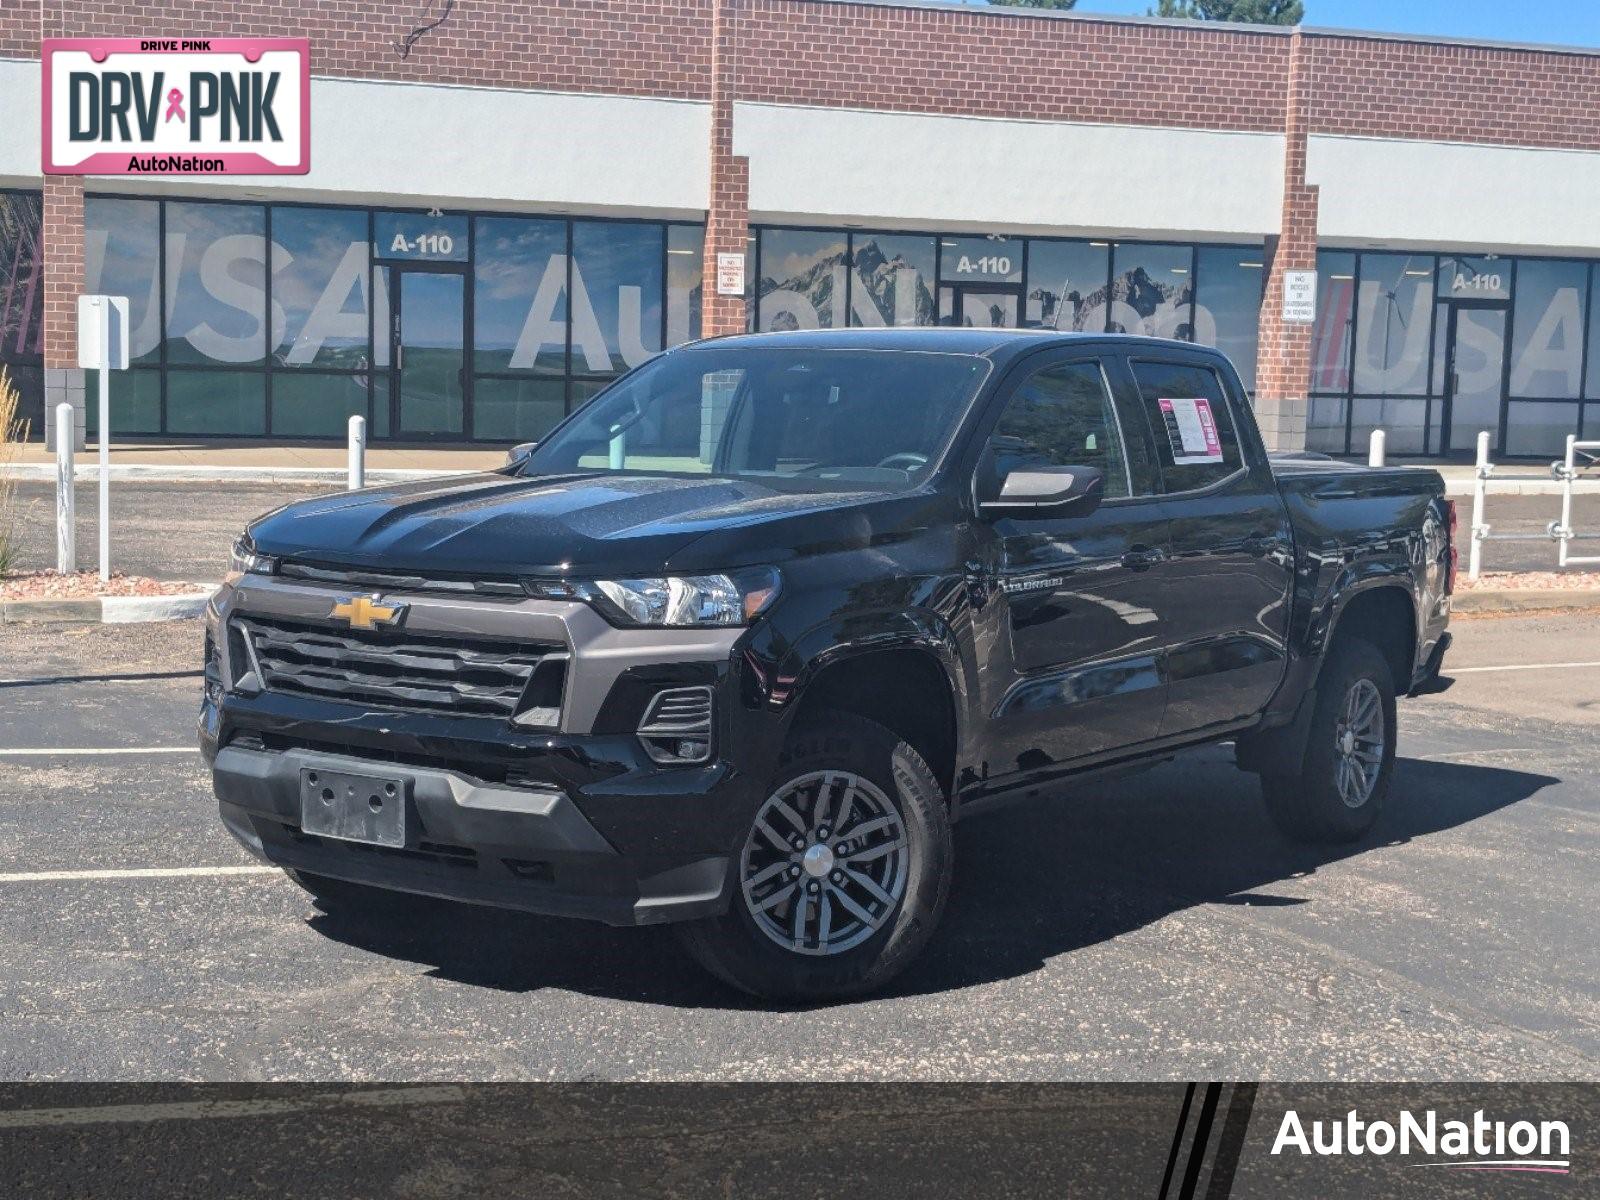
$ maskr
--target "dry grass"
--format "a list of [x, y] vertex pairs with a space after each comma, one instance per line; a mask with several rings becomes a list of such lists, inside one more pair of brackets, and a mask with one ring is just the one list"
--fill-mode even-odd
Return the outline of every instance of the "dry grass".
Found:
[[6, 368], [0, 365], [0, 577], [10, 573], [19, 551], [19, 536], [17, 529], [16, 478], [9, 470], [28, 435], [28, 424], [17, 417], [20, 401], [20, 395]]

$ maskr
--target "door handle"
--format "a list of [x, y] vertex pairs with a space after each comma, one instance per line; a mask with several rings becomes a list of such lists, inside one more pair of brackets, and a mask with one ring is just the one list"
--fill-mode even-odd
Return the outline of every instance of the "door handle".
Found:
[[1140, 545], [1134, 545], [1121, 558], [1121, 565], [1126, 569], [1133, 571], [1142, 571], [1147, 570], [1161, 560], [1161, 552], [1157, 549]]
[[397, 344], [395, 348], [395, 368], [398, 370], [403, 369], [403, 345]]

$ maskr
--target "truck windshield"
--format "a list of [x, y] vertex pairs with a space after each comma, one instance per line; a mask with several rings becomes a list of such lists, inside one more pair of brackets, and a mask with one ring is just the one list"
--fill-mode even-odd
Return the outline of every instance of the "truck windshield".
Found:
[[888, 491], [913, 485], [932, 469], [990, 368], [987, 358], [939, 352], [798, 348], [718, 348], [715, 344], [665, 355], [614, 384], [535, 449], [521, 474], [642, 473], [748, 478], [797, 487], [854, 487]]

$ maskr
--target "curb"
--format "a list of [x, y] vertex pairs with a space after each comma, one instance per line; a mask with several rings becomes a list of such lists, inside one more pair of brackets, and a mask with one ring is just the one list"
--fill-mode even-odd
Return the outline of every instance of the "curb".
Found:
[[[217, 482], [301, 482], [345, 484], [348, 478], [346, 468], [288, 467], [172, 466], [149, 464], [115, 464], [110, 467], [110, 480], [115, 481]], [[367, 484], [405, 482], [479, 473], [469, 469], [454, 470], [379, 468], [365, 471]], [[0, 476], [35, 481], [54, 481], [56, 477], [54, 464], [20, 463], [7, 468]], [[74, 481], [95, 481], [100, 477], [97, 466], [79, 463], [74, 468]]]
[[1566, 588], [1562, 589], [1485, 589], [1457, 593], [1452, 598], [1451, 611], [1456, 614], [1523, 612], [1564, 609], [1600, 609], [1600, 589], [1586, 588]]
[[158, 596], [103, 597], [87, 599], [12, 600], [0, 602], [0, 624], [39, 623], [83, 623], [116, 624], [167, 621], [196, 618], [202, 614], [213, 592], [200, 591]]

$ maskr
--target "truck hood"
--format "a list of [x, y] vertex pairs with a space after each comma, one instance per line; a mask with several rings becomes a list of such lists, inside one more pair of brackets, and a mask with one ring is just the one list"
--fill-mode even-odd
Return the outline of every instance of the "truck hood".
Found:
[[739, 551], [741, 560], [788, 558], [793, 549], [773, 548], [752, 556], [750, 550], [775, 546], [760, 531], [821, 510], [840, 513], [892, 499], [880, 493], [782, 491], [756, 481], [688, 478], [664, 475], [511, 477], [499, 474], [480, 474], [330, 495], [288, 505], [262, 517], [249, 527], [250, 538], [261, 553], [325, 564], [499, 576], [517, 574], [622, 576], [746, 565], [745, 561], [698, 565], [674, 561], [688, 546], [715, 532], [740, 535], [714, 539], [717, 551]]

